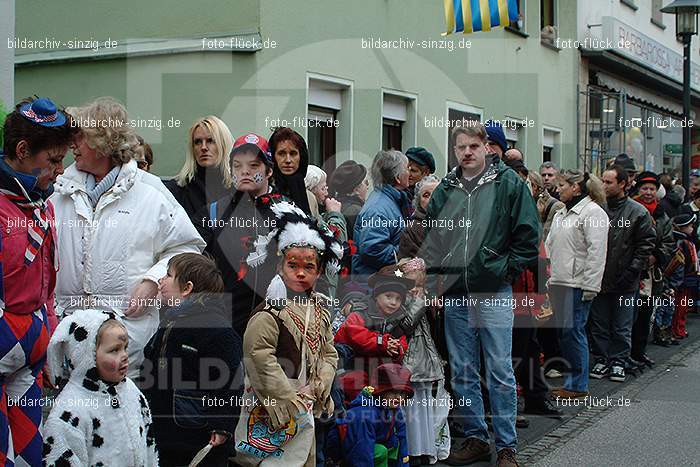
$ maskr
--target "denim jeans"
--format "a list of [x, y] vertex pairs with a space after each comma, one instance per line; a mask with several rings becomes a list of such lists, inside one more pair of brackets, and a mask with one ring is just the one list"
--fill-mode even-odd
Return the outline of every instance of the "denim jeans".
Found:
[[484, 416], [484, 405], [481, 393], [480, 368], [480, 350], [483, 351], [486, 373], [486, 381], [492, 413], [496, 447], [497, 451], [506, 448], [515, 449], [517, 445], [515, 422], [517, 407], [516, 384], [511, 360], [512, 340], [513, 310], [508, 301], [512, 300], [512, 287], [505, 283], [496, 294], [484, 294], [464, 296], [445, 296], [445, 332], [452, 376], [451, 382], [455, 400], [455, 412], [467, 438], [474, 437], [488, 442], [489, 437]]
[[580, 392], [588, 392], [589, 368], [589, 349], [586, 326], [592, 302], [582, 302], [583, 293], [581, 289], [555, 285], [550, 285], [549, 294], [554, 313], [559, 315], [561, 326], [559, 330], [559, 337], [562, 356], [570, 366], [570, 374], [565, 378], [564, 389]]
[[608, 363], [615, 361], [623, 363], [629, 359], [631, 348], [631, 334], [635, 313], [635, 293], [620, 294], [606, 293], [597, 296], [593, 301], [591, 308], [590, 324], [592, 341], [591, 342], [591, 350], [594, 357], [604, 359]]

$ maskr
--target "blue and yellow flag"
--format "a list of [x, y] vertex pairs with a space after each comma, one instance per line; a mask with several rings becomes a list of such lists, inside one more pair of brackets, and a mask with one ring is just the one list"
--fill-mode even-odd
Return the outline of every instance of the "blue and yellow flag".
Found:
[[517, 0], [443, 0], [444, 4], [447, 32], [442, 35], [450, 34], [456, 32], [462, 32], [466, 34], [478, 31], [489, 31], [491, 28], [501, 26], [508, 26], [510, 22], [517, 21], [518, 15], [518, 9]]

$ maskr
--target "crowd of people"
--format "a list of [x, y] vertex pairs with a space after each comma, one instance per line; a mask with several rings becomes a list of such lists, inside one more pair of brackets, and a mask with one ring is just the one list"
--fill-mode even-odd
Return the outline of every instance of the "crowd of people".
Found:
[[[440, 179], [433, 155], [423, 147], [378, 151], [369, 168], [347, 160], [330, 173], [310, 163], [306, 140], [290, 127], [275, 128], [269, 137], [250, 132], [236, 137], [222, 120], [212, 115], [197, 119], [189, 129], [183, 167], [173, 179], [163, 180], [150, 173], [154, 151], [130, 128], [125, 107], [107, 96], [78, 107], [60, 109], [48, 98], [26, 99], [5, 118], [0, 166], [0, 418], [0, 464], [33, 466], [330, 465], [358, 466], [463, 465], [493, 458], [489, 431], [493, 432], [497, 466], [517, 466], [518, 428], [528, 428], [528, 416], [563, 417], [557, 400], [589, 397], [589, 377], [620, 382], [654, 364], [646, 352], [649, 341], [662, 346], [679, 345], [687, 336], [687, 315], [698, 310], [700, 173], [694, 171], [687, 191], [669, 175], [638, 171], [632, 158], [620, 153], [599, 175], [544, 162], [537, 171], [526, 168], [523, 151], [509, 146], [499, 122], [476, 123], [452, 128], [453, 169]], [[63, 159], [70, 149], [76, 161], [64, 170]]]

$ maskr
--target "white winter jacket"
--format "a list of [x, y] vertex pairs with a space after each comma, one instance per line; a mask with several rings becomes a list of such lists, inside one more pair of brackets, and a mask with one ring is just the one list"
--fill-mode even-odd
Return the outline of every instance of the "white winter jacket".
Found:
[[556, 213], [552, 222], [551, 229], [545, 242], [545, 248], [551, 263], [551, 269], [550, 284], [578, 288], [587, 291], [599, 292], [604, 272], [606, 259], [608, 234], [608, 217], [605, 211], [588, 196], [587, 196], [569, 210], [565, 208], [560, 210]]
[[[50, 198], [55, 210], [60, 268], [58, 272], [55, 294], [57, 315], [70, 314], [75, 310], [89, 308], [115, 312], [123, 317], [132, 291], [144, 278], [156, 282], [166, 274], [168, 260], [179, 253], [203, 251], [205, 244], [191, 223], [186, 213], [156, 176], [138, 169], [135, 160], [123, 165], [114, 185], [101, 196], [94, 210], [87, 195], [85, 186], [88, 174], [78, 170], [73, 163], [55, 183], [55, 192]], [[158, 326], [157, 300], [147, 303], [148, 311], [137, 319], [124, 319], [130, 338], [130, 376], [136, 376], [143, 357], [142, 350]]]

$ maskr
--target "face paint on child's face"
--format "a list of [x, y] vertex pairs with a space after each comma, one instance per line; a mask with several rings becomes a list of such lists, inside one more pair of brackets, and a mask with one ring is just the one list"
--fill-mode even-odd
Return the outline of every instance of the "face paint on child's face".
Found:
[[397, 292], [392, 291], [388, 291], [380, 294], [375, 297], [375, 301], [378, 309], [385, 315], [390, 315], [396, 312], [401, 307], [402, 301], [402, 296]]
[[313, 288], [320, 275], [320, 270], [318, 266], [318, 260], [316, 251], [311, 248], [298, 248], [294, 247], [287, 250], [284, 257], [281, 274], [285, 285], [295, 292], [303, 292]]
[[126, 329], [122, 326], [110, 326], [102, 331], [100, 343], [96, 351], [96, 365], [99, 376], [103, 381], [111, 383], [117, 383], [121, 381], [126, 377], [128, 369], [128, 335]]
[[247, 150], [244, 149], [234, 154], [232, 161], [232, 178], [234, 186], [237, 191], [246, 192], [253, 196], [257, 196], [266, 192], [268, 188], [268, 169], [255, 150]]

